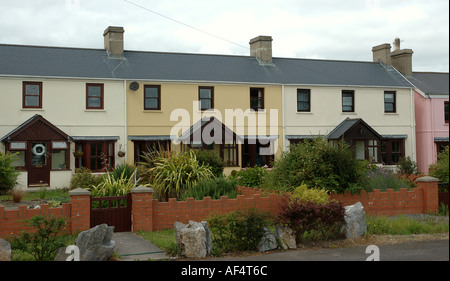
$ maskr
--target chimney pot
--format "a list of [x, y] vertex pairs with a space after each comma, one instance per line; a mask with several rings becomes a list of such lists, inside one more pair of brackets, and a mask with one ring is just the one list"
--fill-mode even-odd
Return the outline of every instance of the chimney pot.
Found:
[[400, 49], [400, 40], [399, 38], [395, 38], [394, 43], [394, 51], [399, 51]]
[[123, 57], [124, 47], [124, 31], [123, 27], [110, 26], [104, 31], [103, 35], [104, 37], [104, 45], [105, 49], [108, 53], [110, 55], [114, 57]]
[[271, 64], [272, 62], [272, 42], [273, 40], [271, 36], [259, 36], [250, 40], [249, 45], [250, 43], [250, 55], [256, 57], [260, 64]]

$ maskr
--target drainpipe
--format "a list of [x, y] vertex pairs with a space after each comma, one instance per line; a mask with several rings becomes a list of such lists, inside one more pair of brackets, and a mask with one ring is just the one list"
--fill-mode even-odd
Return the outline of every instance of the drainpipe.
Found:
[[127, 86], [127, 80], [125, 79], [123, 83], [124, 93], [124, 148], [125, 154], [124, 159], [126, 164], [127, 162], [127, 158], [128, 154], [127, 145], [128, 138], [127, 137], [127, 89], [126, 84]]
[[286, 144], [285, 121], [285, 110], [286, 112], [285, 105], [285, 86], [283, 83], [282, 88], [282, 123], [282, 127], [283, 145], [283, 152], [286, 151]]
[[410, 89], [411, 103], [411, 125], [412, 149], [412, 160], [416, 162], [417, 161], [416, 156], [416, 138], [415, 119], [415, 109], [414, 96], [414, 92], [412, 88]]

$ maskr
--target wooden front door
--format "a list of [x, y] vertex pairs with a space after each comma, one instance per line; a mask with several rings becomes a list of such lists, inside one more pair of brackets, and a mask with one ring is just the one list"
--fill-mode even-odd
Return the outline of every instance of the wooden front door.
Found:
[[48, 186], [50, 183], [50, 165], [51, 157], [48, 157], [49, 153], [49, 143], [41, 141], [30, 141], [28, 147], [27, 157], [28, 161], [28, 186]]

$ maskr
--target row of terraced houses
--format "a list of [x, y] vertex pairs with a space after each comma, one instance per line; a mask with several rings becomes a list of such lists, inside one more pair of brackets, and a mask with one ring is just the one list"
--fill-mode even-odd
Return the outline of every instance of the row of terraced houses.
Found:
[[412, 71], [412, 49], [400, 49], [399, 39], [393, 45], [385, 44], [372, 47], [373, 61], [369, 62], [285, 58], [272, 57], [272, 37], [259, 36], [250, 40], [250, 54], [246, 56], [212, 55], [181, 53], [130, 51], [124, 49], [124, 28], [110, 26], [103, 33], [105, 49], [90, 49], [0, 44], [0, 151], [19, 153], [14, 165], [20, 170], [19, 185], [24, 188], [47, 186], [56, 187], [68, 186], [70, 179], [76, 168], [86, 167], [95, 172], [104, 172], [105, 166], [111, 168], [123, 163], [133, 164], [139, 160], [143, 152], [158, 149], [181, 151], [191, 148], [202, 148], [216, 151], [224, 161], [226, 174], [237, 168], [269, 165], [294, 143], [318, 136], [334, 140], [343, 139], [355, 149], [355, 157], [391, 167], [395, 166], [399, 159], [407, 156], [416, 161], [421, 172], [428, 173], [428, 165], [435, 162], [437, 153], [449, 142], [448, 73], [418, 73]]

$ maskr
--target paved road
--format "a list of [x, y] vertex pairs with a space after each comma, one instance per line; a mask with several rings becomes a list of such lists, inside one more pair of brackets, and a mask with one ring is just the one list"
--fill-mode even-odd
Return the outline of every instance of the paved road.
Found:
[[[371, 251], [366, 254], [366, 246], [361, 247], [356, 247], [332, 249], [301, 250], [281, 252], [261, 255], [248, 257], [216, 258], [207, 260], [214, 261], [364, 261], [370, 256], [375, 253]], [[449, 261], [449, 240], [431, 240], [429, 241], [419, 241], [388, 245], [383, 245], [379, 246], [379, 261]]]

